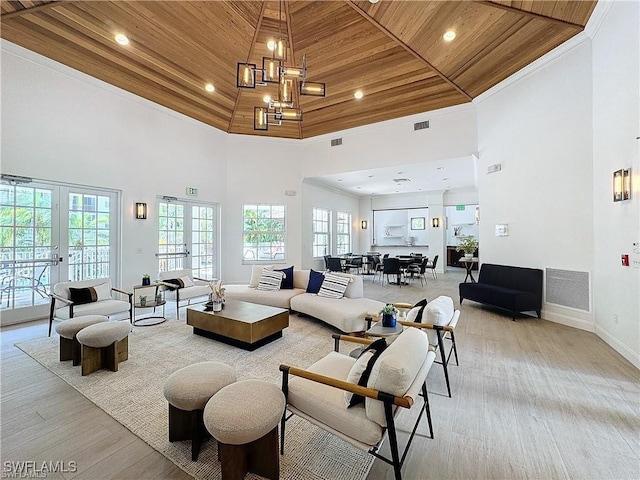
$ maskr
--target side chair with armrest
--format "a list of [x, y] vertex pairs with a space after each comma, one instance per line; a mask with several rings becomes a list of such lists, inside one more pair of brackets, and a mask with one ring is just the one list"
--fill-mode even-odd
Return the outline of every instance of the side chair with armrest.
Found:
[[[452, 397], [448, 368], [449, 362], [452, 352], [457, 366], [459, 365], [455, 335], [455, 328], [460, 317], [460, 311], [453, 308], [453, 300], [449, 297], [441, 296], [428, 303], [425, 307], [419, 322], [413, 321], [420, 307], [415, 307], [411, 304], [402, 302], [392, 304], [401, 312], [397, 322], [405, 327], [431, 330], [435, 332], [435, 338], [431, 337], [431, 347], [440, 352], [440, 361], [434, 362], [442, 365], [447, 389], [448, 396]], [[378, 314], [369, 313], [365, 318], [368, 330], [373, 322], [379, 320]], [[445, 341], [450, 342], [450, 346], [445, 346]]]
[[[50, 295], [49, 335], [50, 337], [54, 319], [63, 321], [82, 315], [103, 315], [109, 317], [113, 315], [128, 313], [129, 321], [132, 322], [132, 301], [133, 293], [113, 287], [110, 279], [105, 277], [72, 282], [62, 282], [54, 285], [53, 291]], [[127, 297], [127, 301], [111, 297], [114, 292]]]
[[183, 306], [191, 305], [192, 300], [198, 299], [199, 303], [206, 302], [211, 291], [209, 284], [209, 280], [196, 277], [194, 277], [190, 269], [183, 269], [159, 273], [159, 279], [166, 291], [165, 300], [176, 301], [176, 318], [179, 318], [180, 301], [187, 301]]
[[[286, 408], [281, 421], [281, 454], [284, 454], [286, 421], [294, 414], [393, 466], [395, 479], [401, 480], [401, 469], [424, 412], [428, 421], [429, 435], [433, 439], [433, 432], [426, 383], [426, 378], [435, 358], [435, 352], [430, 348], [427, 334], [421, 330], [408, 328], [380, 354], [371, 371], [366, 387], [348, 381], [351, 370], [357, 360], [347, 355], [339, 353], [339, 342], [344, 341], [366, 345], [371, 344], [373, 340], [334, 334], [335, 350], [306, 369], [283, 365], [279, 366], [282, 373], [282, 388], [286, 398]], [[421, 409], [403, 452], [399, 451], [395, 420], [403, 409], [410, 409], [415, 406]], [[364, 402], [346, 408], [345, 391], [364, 397]], [[389, 438], [391, 458], [386, 457], [378, 452], [385, 435]], [[419, 407], [416, 403], [419, 396], [423, 396], [423, 403]]]

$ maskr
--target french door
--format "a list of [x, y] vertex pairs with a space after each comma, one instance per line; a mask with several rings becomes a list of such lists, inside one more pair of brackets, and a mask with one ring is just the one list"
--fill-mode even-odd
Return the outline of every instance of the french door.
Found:
[[0, 185], [0, 308], [3, 324], [14, 323], [47, 316], [51, 287], [60, 281], [117, 276], [118, 254], [117, 242], [118, 208], [118, 192], [104, 191], [74, 186], [64, 186], [42, 182], [8, 181], [3, 179]]
[[218, 258], [219, 243], [218, 236], [218, 206], [214, 204], [190, 201], [185, 201], [166, 197], [158, 198], [158, 251], [156, 255], [158, 259], [158, 268], [160, 272], [170, 271], [182, 269], [191, 269], [195, 277], [211, 279], [219, 275]]

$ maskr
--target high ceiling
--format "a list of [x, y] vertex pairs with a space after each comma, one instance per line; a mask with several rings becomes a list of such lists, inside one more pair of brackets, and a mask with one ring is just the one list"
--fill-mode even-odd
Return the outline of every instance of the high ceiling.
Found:
[[[546, 0], [442, 1], [410, 1], [382, 0], [374, 4], [367, 1], [258, 1], [68, 1], [2, 0], [1, 37], [7, 40], [169, 108], [227, 132], [291, 138], [305, 138], [467, 102], [583, 30], [597, 0], [559, 1]], [[262, 63], [262, 57], [271, 55], [266, 46], [267, 41], [280, 33], [289, 40], [288, 66], [301, 66], [304, 53], [307, 57], [308, 80], [326, 83], [326, 98], [299, 96], [299, 103], [303, 112], [303, 122], [285, 122], [262, 133], [253, 129], [253, 107], [262, 105], [265, 93], [277, 97], [275, 86], [240, 91], [236, 86], [236, 67], [238, 62]], [[113, 40], [116, 33], [126, 34], [131, 43], [123, 47]], [[455, 41], [446, 42], [442, 35], [450, 29], [456, 33]], [[212, 94], [203, 89], [207, 82], [216, 86]], [[356, 101], [354, 91], [361, 90], [365, 97]]]

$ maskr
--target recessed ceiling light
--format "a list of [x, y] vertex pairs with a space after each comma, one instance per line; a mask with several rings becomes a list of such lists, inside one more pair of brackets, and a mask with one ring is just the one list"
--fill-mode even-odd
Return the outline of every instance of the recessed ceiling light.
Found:
[[401, 175], [405, 173], [404, 171], [400, 171], [396, 173], [399, 175]]
[[445, 181], [450, 180], [448, 179], [450, 178], [446, 177], [441, 180]]
[[442, 170], [445, 168], [441, 166], [436, 168], [438, 169], [436, 170]]
[[114, 38], [117, 43], [121, 45], [125, 46], [129, 44], [129, 40], [127, 36], [119, 33], [120, 34], [116, 34]]
[[372, 178], [375, 176], [373, 175], [368, 175], [368, 178]]
[[370, 0], [368, 1], [372, 4], [374, 4], [378, 3], [379, 0]]
[[269, 103], [271, 101], [271, 97], [269, 95], [265, 95], [263, 98], [263, 100], [265, 103]]
[[451, 30], [448, 30], [448, 31], [444, 33], [443, 38], [445, 41], [449, 42], [453, 41], [456, 37], [456, 35], [455, 31]]
[[215, 88], [213, 84], [208, 83], [208, 84], [205, 85], [205, 90], [210, 93], [214, 92], [215, 90]]
[[363, 98], [363, 92], [359, 90], [354, 93], [354, 97], [357, 99], [359, 99]]

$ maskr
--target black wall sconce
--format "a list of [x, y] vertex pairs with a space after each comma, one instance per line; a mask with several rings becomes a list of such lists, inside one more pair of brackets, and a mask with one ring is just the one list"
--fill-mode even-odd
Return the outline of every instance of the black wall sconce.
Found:
[[439, 228], [440, 224], [439, 218], [438, 217], [434, 217], [433, 219], [432, 217], [432, 227], [435, 228]]
[[361, 223], [361, 229], [366, 229], [368, 228], [368, 224], [367, 220], [362, 220]]
[[138, 219], [147, 219], [147, 204], [145, 203], [135, 203], [135, 218]]
[[613, 201], [615, 202], [625, 200], [629, 200], [631, 197], [631, 169], [621, 169], [614, 172], [613, 175]]

